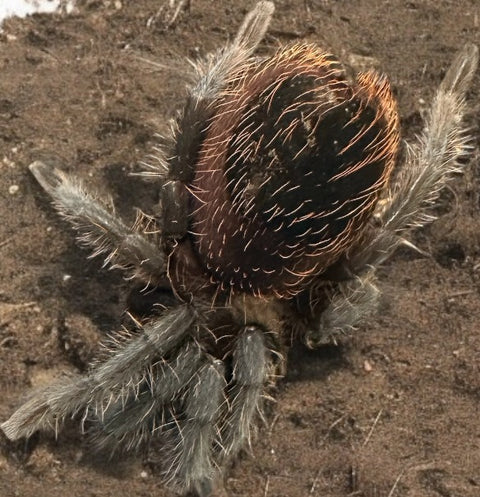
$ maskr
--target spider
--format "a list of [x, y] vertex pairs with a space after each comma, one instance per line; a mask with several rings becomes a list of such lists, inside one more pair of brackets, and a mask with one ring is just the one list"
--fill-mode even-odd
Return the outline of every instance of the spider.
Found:
[[67, 417], [79, 416], [87, 424], [97, 445], [112, 451], [137, 449], [154, 439], [159, 442], [164, 480], [174, 491], [207, 497], [226, 466], [250, 440], [270, 387], [284, 371], [286, 354], [293, 339], [303, 340], [310, 348], [338, 340], [375, 310], [379, 295], [374, 272], [402, 244], [413, 245], [407, 238], [410, 231], [435, 219], [432, 210], [442, 188], [470, 152], [469, 137], [462, 123], [467, 89], [478, 64], [478, 49], [467, 44], [455, 58], [436, 94], [422, 134], [400, 154], [399, 117], [387, 78], [370, 71], [351, 77], [336, 57], [311, 44], [297, 44], [279, 48], [274, 55], [261, 59], [253, 56], [268, 27], [274, 8], [271, 2], [261, 1], [247, 14], [234, 39], [227, 46], [194, 65], [196, 78], [164, 154], [159, 154], [145, 172], [158, 183], [160, 200], [151, 215], [141, 213], [133, 227], [128, 227], [105, 200], [87, 191], [79, 180], [46, 163], [35, 161], [29, 168], [63, 217], [77, 230], [80, 243], [93, 249], [93, 256], [104, 255], [106, 264], [122, 268], [148, 288], [164, 288], [170, 295], [147, 320], [136, 320], [136, 329], [115, 334], [105, 355], [91, 366], [90, 373], [62, 378], [36, 392], [0, 427], [11, 440], [30, 436], [39, 429], [58, 428]]

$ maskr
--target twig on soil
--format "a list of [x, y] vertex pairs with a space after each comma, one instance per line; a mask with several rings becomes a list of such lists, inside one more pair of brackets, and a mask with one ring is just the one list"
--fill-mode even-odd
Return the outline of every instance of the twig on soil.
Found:
[[367, 436], [365, 440], [362, 445], [362, 447], [365, 447], [369, 441], [378, 422], [383, 412], [383, 407], [378, 413]]
[[164, 29], [167, 30], [174, 26], [176, 21], [180, 14], [182, 10], [190, 10], [191, 4], [191, 0], [179, 0], [176, 6], [175, 4], [176, 0], [171, 0], [164, 2], [159, 8], [156, 14], [148, 19], [147, 24], [148, 29], [155, 24], [162, 14], [164, 15], [163, 26]]
[[265, 485], [264, 493], [264, 497], [267, 497], [268, 493], [270, 480], [270, 476], [267, 476], [266, 482]]
[[15, 341], [15, 337], [11, 336], [8, 336], [6, 337], [0, 341], [0, 348], [1, 348], [9, 344], [14, 342]]
[[447, 299], [455, 298], [459, 297], [463, 297], [471, 294], [476, 292], [473, 290], [463, 290], [465, 291], [461, 291], [453, 292], [447, 295]]
[[278, 412], [274, 417], [268, 429], [268, 436], [271, 437], [273, 432], [274, 426], [275, 426], [277, 422], [280, 417], [280, 415]]
[[402, 470], [397, 477], [390, 491], [387, 496], [388, 497], [392, 497], [397, 486], [403, 476], [405, 472], [406, 468], [403, 468]]
[[359, 494], [360, 492], [358, 489], [358, 477], [356, 468], [353, 464], [350, 466], [349, 477], [349, 488], [351, 491], [348, 495], [348, 497], [354, 496]]
[[12, 236], [6, 239], [1, 242], [0, 243], [0, 248], [1, 248], [7, 245], [12, 241], [13, 241], [14, 237], [15, 236]]
[[323, 438], [322, 442], [324, 442], [328, 437], [332, 429], [344, 419], [347, 415], [346, 413], [345, 413], [337, 419], [329, 426], [325, 435]]
[[20, 303], [16, 304], [4, 303], [0, 303], [0, 312], [7, 312], [18, 309], [32, 307], [38, 304], [35, 300], [30, 302]]
[[166, 65], [153, 60], [147, 58], [137, 54], [133, 53], [132, 55], [134, 59], [144, 63], [153, 68], [152, 72], [161, 71], [173, 70], [173, 68]]
[[57, 62], [61, 64], [65, 65], [69, 64], [64, 60], [62, 59], [58, 56], [51, 50], [48, 49], [44, 47], [43, 47], [39, 49], [39, 50], [52, 58]]
[[319, 479], [322, 471], [322, 469], [319, 469], [312, 483], [312, 485], [310, 489], [310, 494], [313, 494], [315, 490]]

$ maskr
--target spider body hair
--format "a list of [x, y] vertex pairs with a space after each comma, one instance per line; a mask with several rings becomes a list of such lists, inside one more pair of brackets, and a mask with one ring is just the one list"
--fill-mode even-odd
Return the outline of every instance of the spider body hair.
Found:
[[379, 194], [388, 182], [396, 158], [399, 141], [398, 114], [387, 80], [372, 73], [360, 74], [355, 81], [349, 81], [339, 61], [313, 45], [300, 44], [285, 48], [258, 64], [250, 62], [233, 73], [216, 103], [214, 114], [206, 130], [192, 187], [194, 245], [204, 266], [221, 289], [282, 298], [295, 295], [307, 286], [312, 277], [320, 274], [345, 252], [359, 237], [373, 211]]
[[160, 472], [168, 487], [185, 494], [208, 497], [230, 461], [249, 443], [271, 387], [284, 372], [288, 348], [295, 337], [312, 347], [336, 341], [376, 310], [379, 292], [374, 272], [415, 229], [435, 219], [431, 212], [441, 190], [471, 151], [470, 139], [461, 120], [466, 110], [465, 95], [478, 63], [478, 49], [470, 44], [459, 52], [437, 92], [422, 135], [399, 164], [399, 118], [388, 80], [370, 71], [349, 79], [338, 59], [311, 44], [292, 45], [261, 61], [252, 56], [265, 34], [274, 10], [272, 2], [261, 1], [245, 18], [234, 39], [223, 49], [194, 64], [196, 79], [172, 134], [169, 150], [150, 166], [147, 175], [158, 180], [161, 202], [152, 215], [140, 215], [132, 228], [119, 219], [110, 203], [87, 191], [80, 181], [47, 164], [37, 161], [30, 165], [31, 172], [51, 198], [56, 209], [76, 229], [80, 242], [106, 257], [106, 264], [125, 269], [147, 287], [165, 285], [169, 296], [163, 310], [137, 323], [134, 332], [120, 334], [86, 375], [67, 376], [33, 392], [0, 428], [13, 441], [42, 429], [57, 429], [69, 417], [80, 417], [97, 446], [111, 451], [136, 450], [155, 441], [159, 444]]

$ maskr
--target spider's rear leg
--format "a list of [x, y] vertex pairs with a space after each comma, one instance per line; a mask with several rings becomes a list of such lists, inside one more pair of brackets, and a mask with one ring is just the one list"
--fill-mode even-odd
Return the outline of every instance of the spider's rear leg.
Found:
[[405, 163], [400, 165], [398, 174], [387, 193], [384, 204], [377, 214], [377, 227], [371, 230], [358, 246], [349, 255], [349, 264], [353, 273], [360, 274], [370, 268], [376, 268], [386, 260], [400, 244], [411, 245], [406, 236], [413, 230], [434, 221], [436, 217], [432, 211], [444, 186], [450, 181], [455, 173], [461, 172], [466, 159], [471, 153], [472, 141], [463, 119], [468, 110], [466, 94], [478, 66], [479, 54], [478, 46], [467, 44], [458, 53], [451, 65], [437, 91], [426, 119], [423, 133], [417, 138], [417, 142], [407, 147]]
[[405, 163], [401, 165], [398, 173], [384, 200], [377, 210], [376, 217], [377, 225], [365, 233], [360, 243], [352, 248], [345, 263], [347, 272], [351, 275], [351, 280], [339, 283], [337, 293], [333, 294], [326, 310], [317, 317], [317, 322], [305, 336], [305, 341], [313, 347], [331, 340], [353, 328], [365, 317], [374, 311], [378, 300], [378, 291], [374, 284], [375, 271], [401, 244], [412, 246], [407, 237], [410, 231], [436, 220], [432, 210], [436, 203], [440, 192], [456, 172], [461, 171], [462, 159], [469, 155], [471, 139], [462, 120], [467, 110], [465, 96], [478, 65], [479, 51], [475, 45], [467, 44], [457, 55], [437, 91], [425, 123], [425, 127], [416, 144], [408, 147]]
[[247, 14], [234, 39], [225, 48], [198, 62], [194, 63], [196, 82], [189, 90], [187, 101], [174, 131], [174, 144], [172, 157], [170, 161], [170, 172], [173, 179], [186, 182], [192, 180], [193, 169], [201, 140], [207, 121], [212, 115], [212, 103], [224, 88], [227, 80], [235, 70], [245, 62], [254, 52], [262, 40], [270, 22], [274, 9], [274, 3], [267, 1], [261, 1]]
[[113, 208], [100, 201], [97, 197], [86, 191], [81, 181], [56, 168], [37, 160], [29, 166], [32, 173], [40, 184], [52, 198], [56, 208], [63, 217], [72, 224], [78, 233], [78, 239], [83, 245], [94, 248], [92, 256], [106, 254], [105, 264], [109, 263], [114, 267], [120, 267], [131, 271], [133, 275], [145, 281], [154, 283], [161, 280], [165, 274], [166, 264], [165, 255], [157, 243], [153, 243], [147, 236], [145, 223], [140, 220], [132, 227], [128, 227], [115, 213]]
[[[161, 193], [162, 224], [165, 235], [175, 238], [182, 238], [188, 231], [188, 197], [185, 185], [192, 181], [203, 135], [212, 115], [212, 102], [219, 96], [219, 92], [224, 89], [227, 80], [235, 70], [251, 56], [261, 41], [269, 25], [274, 8], [273, 2], [260, 1], [246, 16], [233, 41], [213, 55], [194, 64], [197, 82], [189, 89], [187, 101], [174, 129], [172, 152], [168, 167], [168, 181], [163, 185]], [[158, 175], [162, 176], [163, 164], [159, 169]]]

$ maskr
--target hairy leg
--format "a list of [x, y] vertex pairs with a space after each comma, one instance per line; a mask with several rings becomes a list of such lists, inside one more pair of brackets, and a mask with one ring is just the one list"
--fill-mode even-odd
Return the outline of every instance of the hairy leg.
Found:
[[237, 454], [245, 444], [250, 442], [250, 435], [255, 417], [261, 410], [261, 397], [265, 389], [269, 372], [267, 356], [268, 352], [265, 342], [263, 330], [255, 326], [248, 326], [238, 335], [233, 353], [233, 370], [231, 382], [227, 393], [229, 401], [227, 413], [222, 421], [221, 434], [221, 448], [220, 455], [222, 459], [229, 459]]
[[[273, 2], [261, 1], [246, 16], [233, 41], [224, 48], [204, 60], [194, 64], [196, 82], [189, 90], [186, 103], [173, 131], [173, 144], [168, 166], [161, 160], [150, 168], [148, 175], [153, 175], [156, 168], [158, 176], [165, 178], [161, 192], [161, 205], [160, 210], [164, 235], [181, 239], [188, 231], [188, 197], [185, 185], [192, 181], [203, 134], [212, 114], [211, 105], [224, 87], [226, 78], [251, 56], [261, 41], [268, 27], [274, 9]], [[167, 178], [164, 171], [168, 171]]]
[[225, 401], [225, 373], [223, 361], [213, 359], [208, 359], [203, 366], [199, 369], [186, 389], [182, 404], [182, 410], [175, 419], [171, 431], [166, 433], [168, 442], [166, 446], [165, 455], [165, 468], [164, 475], [167, 482], [182, 492], [188, 491], [200, 497], [206, 497], [210, 495], [217, 473], [217, 469], [214, 462], [214, 442], [218, 435], [217, 430], [217, 422], [222, 405]]
[[105, 264], [129, 270], [133, 276], [138, 277], [144, 281], [154, 283], [164, 277], [166, 265], [165, 257], [161, 248], [158, 244], [152, 243], [142, 231], [142, 223], [140, 219], [133, 228], [126, 226], [115, 214], [113, 207], [108, 206], [97, 197], [86, 191], [81, 181], [71, 177], [62, 171], [39, 161], [30, 164], [30, 170], [40, 184], [52, 198], [54, 204], [60, 215], [70, 222], [78, 233], [78, 238], [81, 244], [93, 248], [93, 256], [106, 255]]
[[351, 256], [351, 268], [355, 274], [359, 274], [369, 267], [376, 267], [389, 257], [400, 244], [407, 243], [404, 237], [412, 229], [423, 226], [436, 218], [431, 212], [439, 197], [439, 193], [452, 177], [453, 174], [461, 171], [460, 161], [469, 155], [471, 138], [465, 125], [462, 121], [467, 109], [465, 96], [478, 65], [478, 49], [475, 45], [467, 44], [457, 55], [437, 91], [423, 131], [417, 142], [407, 147], [407, 159], [401, 167], [386, 199], [377, 215], [377, 220], [380, 225]]
[[168, 312], [146, 325], [138, 336], [118, 346], [107, 360], [96, 365], [87, 376], [67, 377], [32, 393], [31, 397], [5, 422], [0, 427], [9, 439], [14, 440], [32, 435], [36, 430], [51, 428], [57, 429], [59, 424], [65, 419], [82, 411], [87, 415], [89, 410], [99, 413], [100, 418], [111, 403], [128, 399], [138, 388], [148, 374], [148, 368], [158, 357], [162, 357], [179, 346], [193, 326], [195, 316], [190, 306], [182, 306]]
[[327, 307], [314, 321], [306, 332], [303, 338], [304, 342], [308, 347], [313, 348], [330, 343], [335, 343], [340, 338], [353, 330], [368, 316], [377, 310], [380, 292], [375, 283], [375, 276], [373, 271], [351, 280], [341, 282], [337, 284], [329, 297], [329, 303]]
[[375, 219], [379, 225], [366, 234], [361, 244], [351, 252], [345, 264], [347, 273], [353, 275], [350, 281], [339, 283], [337, 293], [333, 294], [329, 306], [317, 319], [318, 325], [313, 327], [306, 333], [305, 340], [312, 347], [331, 341], [351, 330], [364, 318], [376, 310], [379, 293], [374, 283], [376, 270], [401, 244], [412, 246], [406, 237], [411, 230], [435, 220], [432, 210], [442, 189], [456, 172], [461, 171], [460, 161], [470, 152], [470, 138], [462, 119], [467, 110], [465, 96], [478, 65], [478, 47], [467, 44], [457, 55], [437, 91], [422, 134], [416, 144], [408, 146], [407, 157], [385, 199], [381, 203]]
[[93, 432], [93, 437], [96, 444], [100, 449], [108, 449], [113, 452], [118, 449], [125, 450], [136, 449], [150, 439], [157, 431], [161, 432], [168, 416], [166, 410], [171, 406], [195, 375], [205, 358], [204, 352], [196, 342], [189, 342], [177, 351], [173, 358], [167, 361], [162, 360], [151, 366], [148, 377], [139, 387], [138, 392], [132, 392], [127, 399], [120, 399], [116, 402], [109, 405], [101, 417], [97, 418], [97, 422]]

